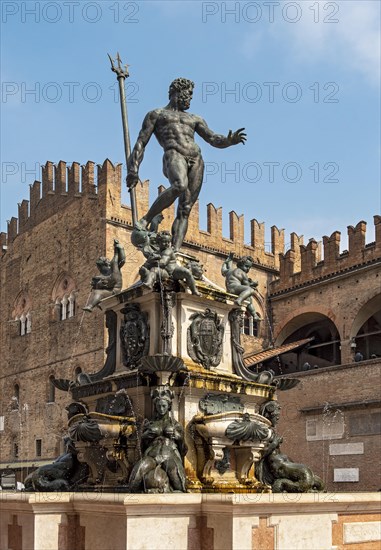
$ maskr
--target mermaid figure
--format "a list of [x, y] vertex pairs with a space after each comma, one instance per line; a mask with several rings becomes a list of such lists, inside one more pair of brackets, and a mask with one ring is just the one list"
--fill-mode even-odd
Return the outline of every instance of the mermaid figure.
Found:
[[153, 401], [155, 411], [153, 420], [144, 420], [141, 441], [142, 458], [137, 462], [132, 470], [129, 481], [131, 492], [159, 493], [178, 492], [186, 492], [186, 478], [183, 463], [183, 458], [188, 450], [184, 441], [184, 431], [182, 425], [173, 419], [171, 412], [172, 401], [174, 397], [173, 391], [167, 386], [160, 386], [151, 392], [151, 397]]

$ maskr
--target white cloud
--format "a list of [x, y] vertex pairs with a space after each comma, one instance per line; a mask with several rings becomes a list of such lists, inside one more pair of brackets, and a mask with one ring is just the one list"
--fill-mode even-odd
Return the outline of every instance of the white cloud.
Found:
[[[289, 34], [293, 40], [293, 45], [299, 53], [300, 57], [311, 61], [311, 56], [317, 60], [324, 59], [330, 60], [350, 69], [354, 69], [361, 72], [371, 80], [378, 82], [380, 67], [380, 4], [376, 1], [344, 1], [335, 2], [320, 2], [319, 22], [314, 22], [312, 17], [303, 16], [298, 23], [288, 26]], [[324, 22], [325, 16], [330, 20], [329, 11], [323, 8], [328, 4], [337, 4], [339, 9], [336, 15], [332, 15], [332, 19], [338, 19], [337, 23]]]

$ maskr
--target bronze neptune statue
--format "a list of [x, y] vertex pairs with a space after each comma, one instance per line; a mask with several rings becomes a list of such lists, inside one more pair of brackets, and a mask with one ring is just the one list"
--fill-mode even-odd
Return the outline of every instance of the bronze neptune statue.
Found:
[[179, 251], [187, 231], [189, 214], [199, 195], [203, 179], [204, 165], [200, 149], [194, 139], [195, 132], [212, 146], [219, 148], [226, 148], [230, 146], [245, 142], [246, 136], [242, 128], [234, 132], [230, 131], [227, 136], [215, 134], [201, 117], [193, 114], [185, 113], [189, 109], [195, 83], [185, 78], [178, 78], [171, 83], [169, 90], [169, 102], [167, 106], [150, 111], [145, 118], [136, 143], [129, 158], [128, 165], [127, 185], [132, 190], [139, 181], [138, 171], [144, 155], [145, 148], [153, 133], [164, 150], [163, 163], [163, 172], [171, 185], [155, 201], [147, 212], [138, 223], [137, 228], [146, 229], [154, 217], [173, 204], [175, 200], [179, 199], [176, 217], [172, 227], [172, 243], [175, 251]]

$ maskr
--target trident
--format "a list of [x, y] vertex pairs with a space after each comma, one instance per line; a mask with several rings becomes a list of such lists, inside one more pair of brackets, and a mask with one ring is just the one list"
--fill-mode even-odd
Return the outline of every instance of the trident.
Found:
[[[108, 54], [111, 64], [111, 70], [116, 73], [119, 86], [119, 92], [122, 119], [124, 142], [126, 164], [128, 168], [128, 163], [131, 152], [130, 138], [129, 134], [127, 110], [124, 81], [129, 77], [128, 67], [127, 63], [123, 68], [119, 52], [117, 52], [117, 56], [115, 60]], [[136, 197], [135, 188], [129, 188], [131, 200], [132, 219], [134, 227], [138, 220], [138, 215]], [[118, 63], [117, 67], [114, 63], [114, 60]]]

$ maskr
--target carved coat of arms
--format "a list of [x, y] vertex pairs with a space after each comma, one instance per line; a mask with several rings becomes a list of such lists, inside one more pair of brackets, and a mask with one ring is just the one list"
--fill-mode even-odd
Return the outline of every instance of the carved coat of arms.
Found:
[[223, 346], [224, 327], [221, 322], [216, 312], [208, 308], [202, 313], [195, 313], [189, 317], [192, 321], [187, 332], [187, 351], [192, 360], [198, 363], [201, 363], [203, 367], [207, 369], [218, 366], [221, 361]]
[[138, 304], [130, 304], [121, 311], [124, 313], [124, 319], [121, 326], [120, 333], [123, 356], [123, 364], [129, 368], [134, 368], [143, 356], [147, 355], [149, 350], [149, 327], [147, 317], [147, 313], [141, 311]]

